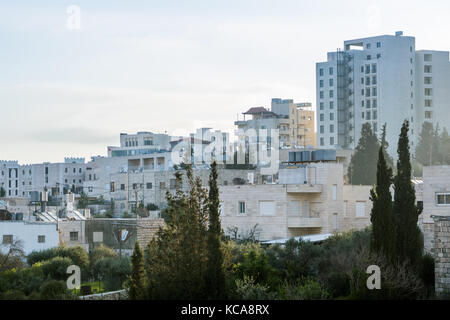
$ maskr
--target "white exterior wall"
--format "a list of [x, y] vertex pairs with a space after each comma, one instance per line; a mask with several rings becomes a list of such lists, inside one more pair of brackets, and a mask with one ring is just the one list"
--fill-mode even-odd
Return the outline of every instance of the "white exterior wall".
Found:
[[[318, 147], [322, 148], [339, 147], [354, 148], [359, 140], [362, 125], [367, 122], [377, 126], [376, 132], [380, 134], [383, 124], [387, 123], [387, 140], [389, 144], [389, 153], [395, 158], [399, 132], [404, 119], [410, 120], [410, 137], [411, 149], [414, 150], [418, 142], [418, 137], [425, 115], [425, 111], [432, 110], [434, 115], [428, 121], [439, 122], [440, 127], [450, 127], [450, 112], [448, 108], [450, 79], [450, 65], [448, 52], [429, 51], [415, 51], [415, 37], [385, 35], [381, 36], [344, 41], [344, 52], [328, 52], [328, 61], [316, 64], [317, 117]], [[329, 113], [337, 113], [336, 107], [337, 101], [335, 91], [334, 98], [329, 98], [329, 79], [333, 79], [336, 84], [336, 71], [331, 77], [328, 72], [329, 67], [337, 68], [337, 58], [347, 54], [348, 59], [347, 67], [352, 69], [348, 74], [348, 79], [352, 79], [347, 85], [346, 98], [351, 104], [350, 109], [354, 117], [346, 123], [355, 127], [346, 134], [354, 140], [349, 145], [340, 138], [338, 143], [330, 144], [330, 137], [337, 141], [336, 134], [330, 133], [330, 124], [334, 124], [329, 119]], [[424, 88], [432, 88], [433, 107], [425, 109], [424, 100]], [[432, 75], [433, 81], [431, 85], [424, 84], [424, 64], [432, 65]], [[365, 66], [375, 64], [377, 69], [375, 73], [366, 74]], [[424, 54], [432, 54], [432, 62], [424, 62]], [[370, 89], [371, 93], [368, 98], [362, 89]], [[329, 101], [334, 101], [334, 110], [329, 109]], [[371, 84], [366, 84], [366, 76], [370, 76]], [[372, 76], [376, 76], [376, 85], [372, 83]], [[377, 100], [377, 107], [373, 108], [373, 99]], [[371, 100], [371, 107], [367, 109], [367, 100]], [[324, 113], [324, 121], [320, 121], [320, 113]], [[320, 125], [324, 125], [324, 133], [320, 133]], [[324, 81], [324, 87], [320, 88], [320, 80]], [[320, 99], [320, 91], [324, 91], [324, 97]], [[376, 96], [372, 92], [373, 87], [377, 89]], [[320, 77], [320, 69], [324, 69], [324, 74]], [[370, 121], [366, 118], [370, 111]], [[377, 119], [373, 119], [375, 110]], [[324, 110], [319, 110], [322, 103]], [[355, 46], [362, 50], [354, 50]], [[362, 73], [361, 67], [365, 68]]]
[[[59, 246], [59, 237], [56, 223], [33, 222], [15, 221], [0, 221], [0, 244], [3, 240], [3, 235], [13, 235], [13, 241], [19, 240], [23, 241], [23, 248], [26, 255], [34, 251], [39, 251]], [[45, 235], [45, 243], [38, 243], [38, 236]], [[3, 244], [0, 248], [4, 253], [7, 248]]]

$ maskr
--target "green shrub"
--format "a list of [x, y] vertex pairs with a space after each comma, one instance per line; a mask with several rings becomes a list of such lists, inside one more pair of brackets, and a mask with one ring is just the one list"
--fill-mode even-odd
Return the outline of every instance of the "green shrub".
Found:
[[40, 251], [34, 251], [27, 256], [27, 262], [30, 266], [38, 262], [47, 261], [53, 258], [58, 257], [66, 257], [70, 258], [75, 265], [79, 266], [82, 272], [87, 270], [89, 265], [89, 255], [83, 247], [79, 246], [70, 247], [64, 246], [58, 247]]
[[59, 280], [66, 280], [68, 276], [67, 271], [67, 269], [69, 266], [74, 264], [70, 258], [66, 257], [60, 257], [58, 256], [42, 263], [42, 269], [45, 277], [52, 279]]
[[244, 275], [242, 279], [236, 279], [236, 294], [238, 299], [247, 300], [272, 300], [276, 299], [276, 293], [269, 291], [269, 286], [256, 283], [254, 279], [250, 276]]
[[127, 256], [126, 258], [107, 258], [100, 260], [93, 266], [92, 271], [95, 275], [99, 275], [101, 280], [104, 282], [106, 291], [111, 291], [118, 290], [123, 288], [123, 284], [128, 278], [131, 273], [131, 265], [130, 260]]
[[3, 300], [26, 300], [27, 298], [25, 294], [20, 290], [16, 289], [12, 289], [3, 293], [1, 296]]
[[321, 284], [313, 279], [308, 278], [301, 281], [297, 281], [291, 282], [285, 281], [283, 285], [279, 288], [279, 295], [280, 299], [287, 300], [320, 300], [329, 298], [329, 294], [327, 290], [323, 288]]
[[62, 300], [67, 298], [67, 289], [66, 284], [64, 281], [52, 280], [48, 280], [42, 285], [40, 293], [40, 298], [44, 300]]

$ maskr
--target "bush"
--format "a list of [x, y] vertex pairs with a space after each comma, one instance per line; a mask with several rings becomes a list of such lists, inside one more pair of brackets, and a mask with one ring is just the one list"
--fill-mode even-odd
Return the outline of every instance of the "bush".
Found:
[[318, 300], [325, 299], [329, 298], [329, 294], [326, 289], [323, 288], [321, 284], [313, 279], [309, 278], [301, 281], [287, 282], [287, 281], [280, 287], [279, 291], [279, 295], [280, 299], [287, 300]]
[[40, 251], [35, 251], [31, 253], [27, 256], [27, 262], [30, 266], [38, 262], [48, 261], [56, 257], [65, 257], [70, 258], [75, 265], [79, 266], [82, 272], [88, 270], [89, 264], [89, 256], [85, 249], [80, 246], [69, 247], [63, 246], [58, 247]]
[[53, 280], [49, 280], [42, 285], [40, 293], [40, 298], [44, 300], [62, 300], [68, 298], [66, 285], [64, 281]]
[[276, 297], [276, 293], [270, 292], [268, 286], [256, 283], [254, 279], [246, 275], [244, 275], [243, 279], [236, 279], [236, 294], [239, 299], [248, 300], [274, 300]]
[[16, 289], [12, 289], [3, 293], [1, 297], [2, 297], [3, 300], [26, 300], [27, 298], [25, 294], [20, 290]]
[[92, 267], [99, 261], [106, 258], [117, 258], [118, 254], [111, 248], [103, 245], [102, 243], [100, 246], [95, 248], [89, 253], [89, 259], [91, 268]]
[[435, 265], [434, 258], [428, 253], [424, 255], [422, 259], [421, 278], [428, 292], [427, 293], [429, 294], [433, 294], [434, 292], [435, 280]]
[[106, 291], [110, 291], [119, 290], [123, 288], [123, 284], [128, 278], [131, 273], [131, 267], [130, 260], [127, 256], [127, 258], [107, 258], [100, 260], [96, 263], [92, 269], [92, 271], [95, 275], [99, 275], [100, 279], [104, 281]]
[[59, 280], [66, 280], [68, 276], [67, 271], [67, 269], [70, 265], [74, 264], [70, 258], [66, 257], [56, 257], [42, 263], [42, 269], [45, 277], [52, 279]]

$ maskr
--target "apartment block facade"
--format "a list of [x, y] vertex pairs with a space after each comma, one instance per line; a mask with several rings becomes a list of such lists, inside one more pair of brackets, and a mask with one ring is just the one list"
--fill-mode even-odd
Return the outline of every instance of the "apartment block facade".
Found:
[[450, 65], [448, 52], [424, 50], [416, 51], [415, 37], [403, 36], [403, 32], [397, 32], [396, 35], [385, 35], [344, 41], [344, 49], [328, 53], [326, 62], [316, 63], [317, 138], [318, 148], [355, 148], [360, 137], [361, 130], [363, 123], [370, 123], [375, 132], [379, 134], [384, 123], [387, 123], [387, 140], [389, 144], [389, 153], [395, 157], [398, 137], [402, 123], [406, 118], [410, 123], [410, 143], [413, 151], [418, 142], [418, 137], [423, 121], [439, 122], [440, 127], [450, 127], [450, 112], [448, 107], [450, 99]]

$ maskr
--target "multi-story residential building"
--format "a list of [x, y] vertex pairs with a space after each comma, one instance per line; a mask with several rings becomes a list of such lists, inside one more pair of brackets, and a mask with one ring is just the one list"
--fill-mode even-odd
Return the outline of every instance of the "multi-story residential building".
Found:
[[370, 186], [354, 186], [344, 185], [343, 179], [344, 175], [342, 163], [331, 162], [327, 163], [320, 162], [291, 166], [279, 169], [279, 182], [256, 185], [221, 186], [220, 191], [222, 227], [227, 234], [237, 233], [244, 237], [253, 228], [259, 229], [259, 240], [269, 240], [315, 234], [321, 234], [354, 229], [360, 229], [370, 224], [370, 217], [371, 203], [369, 199]]
[[[254, 129], [258, 135], [260, 129], [267, 129], [269, 132], [274, 129], [278, 129], [279, 139], [279, 147], [283, 148], [287, 147], [296, 148], [315, 147], [315, 143], [316, 135], [314, 129], [314, 112], [310, 103], [294, 103], [292, 99], [285, 99], [273, 98], [271, 102], [271, 109], [270, 111], [263, 107], [259, 107], [251, 108], [247, 111], [243, 113], [244, 119], [235, 121], [237, 128], [245, 131], [249, 129]], [[245, 118], [246, 115], [252, 115], [252, 120], [246, 120]]]
[[296, 103], [291, 99], [285, 99], [273, 98], [271, 104], [271, 111], [277, 114], [289, 117], [289, 146], [292, 148], [297, 148], [316, 147], [316, 135], [314, 129], [315, 118], [314, 117], [314, 112], [312, 109], [312, 104], [308, 102], [304, 103]]
[[149, 154], [157, 152], [164, 152], [170, 150], [170, 143], [171, 137], [166, 134], [156, 134], [149, 132], [139, 132], [135, 134], [120, 133], [120, 147], [108, 146], [108, 157], [136, 156]]
[[39, 164], [21, 165], [16, 161], [0, 161], [0, 184], [6, 192], [5, 197], [29, 197], [30, 193], [34, 191], [40, 192], [46, 190], [53, 196], [61, 195], [72, 189], [80, 191], [83, 185], [86, 165], [84, 158], [65, 158], [63, 163], [45, 163]]
[[450, 128], [450, 116], [448, 108], [450, 77], [449, 53], [437, 51], [415, 51], [415, 37], [403, 36], [403, 32], [397, 32], [395, 36], [385, 35], [344, 41], [344, 51], [328, 52], [327, 62], [316, 63], [317, 136], [319, 148], [355, 148], [360, 136], [362, 125], [369, 122], [378, 134], [383, 124], [387, 123], [387, 140], [389, 144], [389, 153], [394, 157], [401, 125], [405, 119], [410, 121], [410, 139], [412, 150], [414, 150], [423, 121], [439, 122], [440, 126]]

